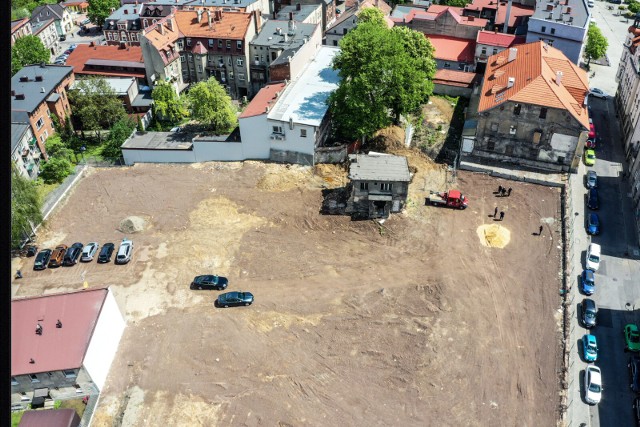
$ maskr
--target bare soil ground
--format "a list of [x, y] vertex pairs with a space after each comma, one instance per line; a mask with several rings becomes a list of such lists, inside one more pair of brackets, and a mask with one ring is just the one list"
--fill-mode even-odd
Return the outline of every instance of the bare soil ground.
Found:
[[[93, 426], [338, 426], [548, 426], [556, 423], [558, 402], [560, 270], [559, 190], [496, 179], [481, 175], [459, 172], [456, 184], [471, 200], [465, 212], [424, 206], [424, 192], [446, 189], [445, 171], [419, 154], [409, 160], [416, 174], [411, 185], [409, 208], [381, 224], [370, 221], [351, 221], [348, 217], [319, 215], [322, 188], [343, 185], [345, 173], [333, 165], [310, 168], [249, 162], [184, 165], [138, 165], [128, 168], [92, 169], [52, 217], [38, 241], [42, 248], [60, 243], [117, 241], [126, 236], [117, 230], [122, 219], [133, 215], [148, 221], [143, 231], [128, 236], [136, 243], [132, 262], [124, 266], [90, 263], [38, 272], [31, 271], [33, 258], [19, 260], [13, 268], [22, 268], [25, 277], [12, 285], [17, 296], [35, 295], [93, 286], [110, 285], [128, 323], [93, 420]], [[230, 290], [249, 290], [256, 295], [251, 307], [221, 309], [213, 307], [217, 292], [188, 290], [194, 274], [215, 273], [230, 277]], [[487, 245], [485, 227], [496, 223], [510, 236], [503, 248]], [[497, 198], [493, 193], [499, 184], [514, 187], [510, 198]], [[496, 205], [507, 213], [503, 222], [494, 222], [491, 216]], [[532, 235], [542, 223], [546, 227], [542, 238]]]

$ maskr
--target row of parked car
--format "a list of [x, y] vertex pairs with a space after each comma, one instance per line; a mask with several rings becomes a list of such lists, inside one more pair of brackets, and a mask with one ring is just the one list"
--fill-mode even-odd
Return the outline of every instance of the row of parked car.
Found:
[[[80, 262], [88, 262], [92, 261], [100, 249], [97, 259], [97, 263], [110, 263], [115, 247], [114, 243], [107, 243], [103, 244], [101, 250], [98, 242], [91, 242], [86, 245], [76, 242], [69, 247], [64, 244], [57, 245], [55, 249], [43, 249], [37, 253], [34, 263], [33, 270], [43, 270], [47, 268], [55, 268], [61, 266], [72, 266]], [[116, 264], [126, 264], [131, 260], [133, 248], [133, 242], [128, 239], [123, 239], [120, 243], [115, 261]]]
[[[195, 290], [225, 290], [228, 286], [228, 279], [224, 277], [215, 275], [201, 275], [195, 277], [190, 285], [190, 289]], [[216, 306], [220, 307], [241, 306], [239, 305], [250, 306], [253, 302], [254, 298], [253, 293], [238, 291], [224, 293], [219, 295], [215, 303]]]
[[77, 48], [77, 44], [72, 44], [71, 46], [60, 55], [54, 60], [54, 64], [59, 65], [64, 65], [70, 54]]

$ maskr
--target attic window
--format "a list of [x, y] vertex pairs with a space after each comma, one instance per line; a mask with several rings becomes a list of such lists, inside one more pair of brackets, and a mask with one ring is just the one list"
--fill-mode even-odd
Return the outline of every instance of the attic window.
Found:
[[519, 116], [521, 111], [521, 104], [515, 104], [514, 107], [513, 114], [517, 116]]

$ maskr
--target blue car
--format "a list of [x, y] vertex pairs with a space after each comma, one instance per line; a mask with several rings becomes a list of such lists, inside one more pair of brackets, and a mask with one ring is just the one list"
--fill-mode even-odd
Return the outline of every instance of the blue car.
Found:
[[583, 357], [586, 362], [594, 362], [597, 360], [598, 352], [597, 342], [595, 336], [590, 334], [586, 334], [582, 337]]
[[591, 270], [583, 270], [580, 280], [580, 284], [582, 292], [586, 295], [592, 295], [595, 290], [595, 285], [594, 272]]
[[600, 223], [598, 215], [595, 213], [590, 213], [587, 217], [587, 233], [591, 235], [596, 235], [600, 233]]

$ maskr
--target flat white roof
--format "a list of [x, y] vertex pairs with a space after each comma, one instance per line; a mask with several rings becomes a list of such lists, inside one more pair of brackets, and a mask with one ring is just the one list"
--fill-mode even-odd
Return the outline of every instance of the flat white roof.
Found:
[[[135, 77], [125, 77], [123, 78], [103, 78], [107, 83], [114, 91], [116, 95], [125, 95], [130, 87], [135, 81]], [[77, 88], [77, 79], [71, 86], [71, 88]]]
[[273, 120], [287, 122], [291, 120], [295, 123], [313, 126], [319, 126], [328, 108], [326, 101], [331, 93], [337, 89], [339, 80], [338, 71], [332, 69], [332, 63], [335, 56], [340, 51], [340, 47], [326, 46], [321, 46], [315, 57], [300, 74], [297, 80], [290, 82], [268, 115], [268, 119]]

